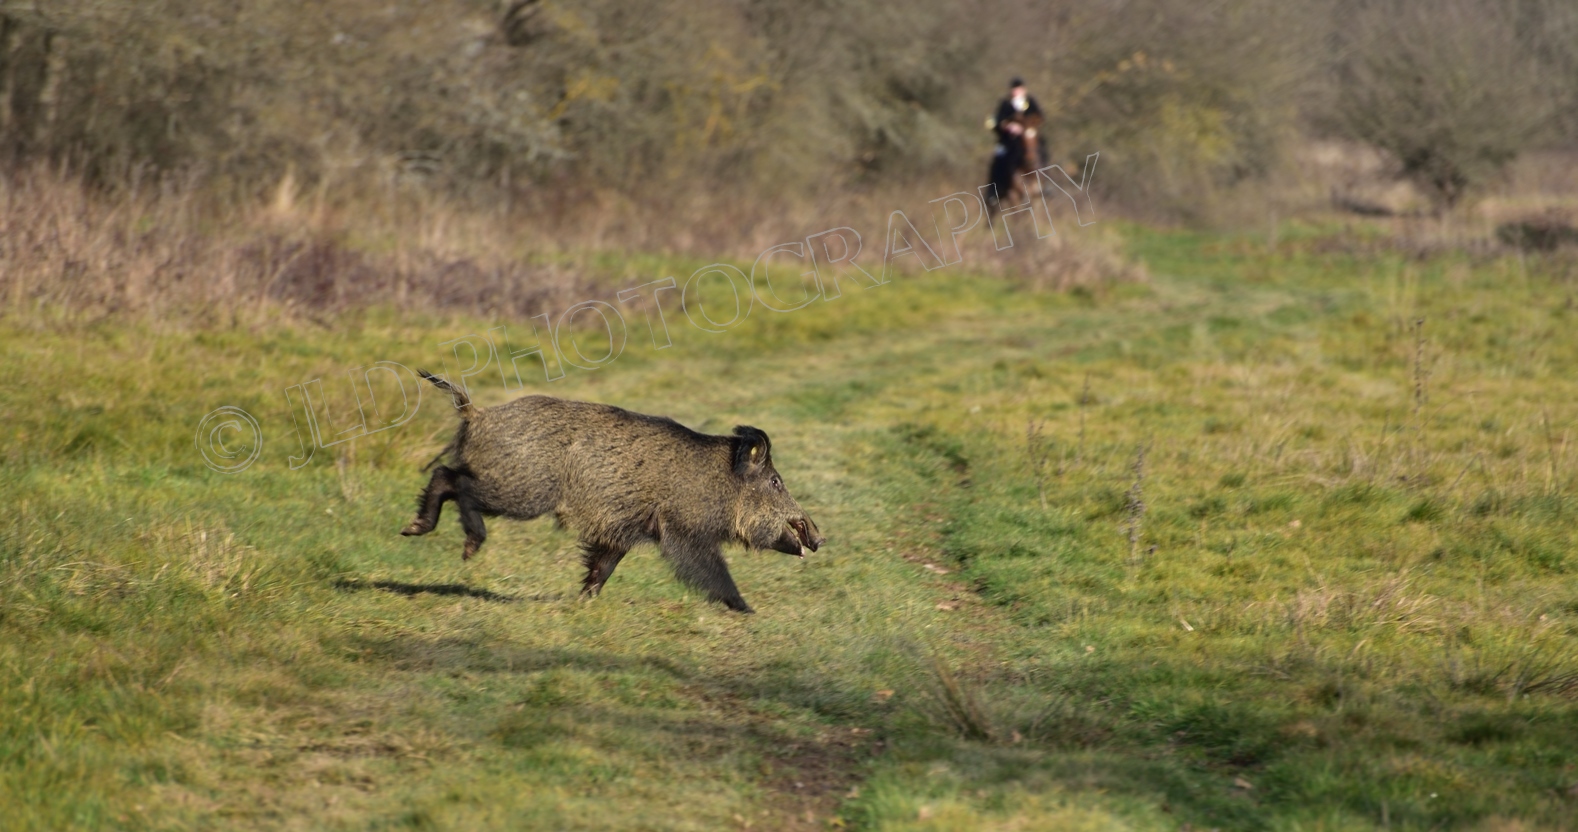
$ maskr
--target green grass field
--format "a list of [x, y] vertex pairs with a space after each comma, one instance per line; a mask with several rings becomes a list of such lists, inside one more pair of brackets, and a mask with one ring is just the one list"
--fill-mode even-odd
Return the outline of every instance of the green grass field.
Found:
[[[400, 538], [427, 462], [453, 431], [454, 414], [431, 394], [410, 426], [325, 450], [297, 471], [285, 387], [381, 359], [437, 368], [441, 342], [506, 322], [397, 319], [381, 312], [257, 330], [106, 323], [41, 329], [16, 320], [4, 325], [0, 557], [0, 827], [7, 829], [1275, 829], [1575, 829], [1578, 812], [1578, 593], [1572, 435], [1578, 428], [1578, 288], [1565, 261], [1449, 255], [1408, 260], [1347, 231], [1309, 226], [1266, 239], [1122, 229], [1151, 282], [1058, 296], [956, 273], [914, 276], [785, 315], [763, 311], [721, 336], [674, 326], [675, 347], [653, 352], [635, 327], [624, 357], [599, 372], [572, 371], [545, 392], [665, 414], [710, 433], [752, 423], [773, 435], [777, 467], [830, 541], [804, 562], [773, 553], [729, 553], [737, 583], [759, 614], [739, 617], [687, 594], [651, 550], [634, 551], [597, 601], [580, 602], [574, 535], [550, 524], [495, 521], [480, 558], [466, 565], [453, 512], [427, 538]], [[261, 462], [239, 475], [210, 472], [192, 445], [198, 419], [223, 404], [253, 412], [267, 437]], [[484, 405], [512, 396], [496, 380], [477, 389]]]

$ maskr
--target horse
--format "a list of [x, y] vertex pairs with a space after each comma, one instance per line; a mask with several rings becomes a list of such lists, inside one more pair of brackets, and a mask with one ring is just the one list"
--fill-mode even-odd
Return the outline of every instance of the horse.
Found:
[[1039, 112], [1028, 112], [1016, 115], [1006, 122], [1019, 125], [1021, 130], [1006, 137], [1003, 149], [1008, 159], [1006, 163], [994, 157], [988, 177], [996, 187], [996, 198], [988, 200], [987, 210], [989, 220], [995, 218], [1003, 201], [1016, 206], [1041, 193], [1039, 177], [1033, 177], [1028, 190], [1021, 175], [1038, 170], [1043, 165], [1037, 133], [1045, 121]]

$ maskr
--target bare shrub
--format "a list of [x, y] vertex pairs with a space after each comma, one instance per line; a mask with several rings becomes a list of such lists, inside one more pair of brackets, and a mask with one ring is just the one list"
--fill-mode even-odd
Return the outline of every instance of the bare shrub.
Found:
[[1496, 239], [1505, 246], [1530, 251], [1549, 252], [1565, 246], [1578, 246], [1578, 229], [1569, 217], [1560, 211], [1548, 210], [1540, 215], [1501, 224], [1496, 227]]
[[1455, 0], [1426, 4], [1394, 0], [1353, 0], [1335, 5], [1340, 46], [1336, 66], [1336, 92], [1331, 122], [1336, 131], [1389, 152], [1400, 174], [1414, 181], [1442, 207], [1452, 207], [1471, 185], [1481, 183], [1539, 140], [1551, 126], [1558, 107], [1540, 47], [1538, 20], [1545, 10], [1535, 3], [1505, 3], [1492, 0]]
[[1215, 215], [1219, 195], [1233, 185], [1265, 174], [1280, 163], [1284, 139], [1292, 133], [1300, 89], [1318, 62], [1318, 5], [1247, 1], [1227, 4], [1195, 4], [1156, 0], [1085, 3], [1060, 9], [1045, 73], [1051, 117], [1049, 128], [1053, 157], [1066, 158], [1099, 150], [1107, 173], [1099, 183], [1104, 198], [1139, 216], [1204, 219]]

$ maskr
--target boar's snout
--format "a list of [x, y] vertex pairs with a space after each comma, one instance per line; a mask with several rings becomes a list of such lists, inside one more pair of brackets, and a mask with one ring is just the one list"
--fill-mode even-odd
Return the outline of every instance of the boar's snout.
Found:
[[815, 552], [825, 543], [825, 538], [814, 523], [808, 516], [799, 520], [791, 523], [804, 546]]
[[825, 541], [814, 523], [808, 516], [789, 520], [783, 533], [772, 548], [777, 551], [798, 556], [803, 558], [807, 549], [815, 553]]

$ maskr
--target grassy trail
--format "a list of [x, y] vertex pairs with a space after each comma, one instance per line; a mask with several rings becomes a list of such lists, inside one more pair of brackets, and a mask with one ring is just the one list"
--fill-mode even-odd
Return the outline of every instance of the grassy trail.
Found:
[[[328, 450], [296, 472], [284, 388], [382, 359], [435, 367], [440, 343], [498, 322], [391, 320], [370, 312], [335, 327], [172, 334], [115, 324], [49, 332], [7, 327], [1, 491], [14, 510], [0, 529], [0, 800], [20, 828], [581, 828], [1166, 829], [1569, 828], [1578, 776], [1567, 750], [1578, 746], [1578, 625], [1566, 450], [1578, 343], [1562, 327], [1572, 308], [1566, 284], [1499, 262], [1413, 262], [1337, 249], [1318, 229], [1264, 242], [1130, 232], [1155, 281], [1093, 295], [1040, 296], [957, 275], [915, 277], [782, 316], [759, 309], [737, 330], [714, 336], [676, 325], [674, 348], [650, 351], [639, 326], [613, 366], [556, 381], [546, 392], [665, 414], [710, 433], [752, 423], [773, 435], [777, 466], [831, 543], [803, 562], [772, 553], [731, 553], [731, 569], [758, 615], [741, 618], [687, 596], [651, 551], [635, 551], [596, 602], [578, 602], [574, 536], [548, 524], [495, 522], [479, 560], [463, 565], [453, 516], [425, 539], [399, 538], [426, 461], [448, 438], [454, 416], [432, 395], [409, 426]], [[253, 469], [225, 477], [201, 466], [190, 434], [202, 414], [224, 403], [244, 407], [264, 424], [265, 454]], [[496, 379], [476, 392], [484, 405], [511, 397]]]

